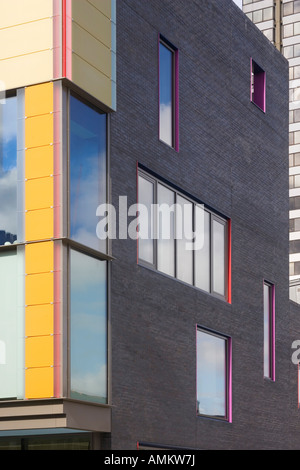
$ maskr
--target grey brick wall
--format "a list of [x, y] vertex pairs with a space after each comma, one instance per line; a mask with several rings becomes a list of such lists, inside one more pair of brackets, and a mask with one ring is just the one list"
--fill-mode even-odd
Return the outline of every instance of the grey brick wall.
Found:
[[[128, 196], [128, 205], [136, 203], [136, 166], [139, 162], [232, 220], [232, 305], [163, 275], [137, 265], [136, 242], [129, 240], [114, 240], [111, 280], [111, 346], [112, 428], [111, 443], [113, 449], [135, 449], [137, 440], [163, 444], [204, 449], [288, 448], [298, 445], [300, 431], [297, 427], [297, 391], [295, 387], [295, 367], [291, 362], [291, 342], [295, 331], [292, 323], [298, 316], [290, 314], [288, 295], [288, 63], [231, 0], [183, 1], [177, 0], [117, 0], [117, 112], [111, 116], [111, 165], [112, 203], [117, 206], [119, 195]], [[196, 324], [230, 335], [233, 342], [233, 420], [232, 424], [196, 416]], [[158, 36], [159, 32], [179, 49], [180, 85], [180, 149], [178, 153], [158, 140]], [[263, 379], [263, 283], [264, 277], [276, 285], [276, 379], [274, 383]], [[267, 73], [267, 110], [265, 114], [250, 102], [250, 56], [260, 65]]]

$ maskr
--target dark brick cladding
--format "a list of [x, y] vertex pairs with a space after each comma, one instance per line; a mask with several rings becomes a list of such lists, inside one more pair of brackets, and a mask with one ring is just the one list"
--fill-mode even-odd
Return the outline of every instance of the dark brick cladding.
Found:
[[[300, 444], [300, 431], [297, 401], [297, 367], [291, 362], [292, 340], [300, 338], [300, 318], [295, 305], [289, 306], [288, 290], [288, 63], [231, 0], [199, 0], [184, 2], [180, 0], [117, 0], [117, 112], [111, 116], [111, 191], [113, 204], [117, 206], [119, 195], [128, 196], [128, 206], [136, 202], [136, 166], [139, 162], [231, 219], [232, 223], [232, 305], [228, 304], [200, 291], [138, 265], [135, 241], [117, 240], [113, 242], [113, 260], [111, 270], [111, 356], [112, 424], [111, 444], [113, 449], [135, 449], [137, 441], [155, 442], [160, 444], [202, 449], [274, 449], [297, 448]], [[230, 335], [233, 342], [233, 423], [196, 417], [196, 324]], [[179, 49], [180, 85], [180, 149], [178, 153], [158, 140], [158, 36], [159, 32]], [[264, 277], [276, 285], [276, 379], [274, 383], [263, 378], [263, 307], [262, 288]], [[265, 114], [250, 102], [250, 60], [251, 56], [267, 73], [267, 108]]]

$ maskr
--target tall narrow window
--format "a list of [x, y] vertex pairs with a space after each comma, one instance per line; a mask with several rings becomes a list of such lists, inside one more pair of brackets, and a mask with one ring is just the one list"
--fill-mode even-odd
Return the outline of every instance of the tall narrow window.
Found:
[[264, 70], [255, 62], [251, 58], [251, 101], [259, 107], [262, 111], [266, 112], [266, 75]]
[[221, 296], [225, 296], [225, 271], [224, 267], [226, 263], [225, 262], [225, 241], [226, 237], [225, 232], [225, 222], [219, 218], [213, 217], [212, 226], [212, 238], [213, 276], [213, 291]]
[[147, 263], [152, 264], [154, 263], [154, 249], [153, 245], [154, 241], [153, 230], [153, 212], [152, 208], [154, 204], [154, 183], [150, 180], [146, 178], [139, 176], [138, 180], [139, 196], [139, 205], [143, 208], [139, 212], [139, 222], [141, 229], [141, 235], [139, 239], [139, 257]]
[[199, 246], [197, 250], [195, 250], [195, 286], [205, 291], [210, 292], [211, 286], [211, 269], [210, 240], [211, 222], [210, 220], [211, 216], [209, 212], [204, 210], [201, 206], [195, 205], [196, 242]]
[[0, 199], [1, 203], [0, 208], [0, 246], [8, 243], [12, 243], [17, 240], [18, 233], [17, 224], [17, 97], [6, 98], [3, 103], [0, 103]]
[[100, 240], [96, 235], [96, 229], [97, 221], [96, 212], [98, 206], [107, 202], [106, 193], [106, 114], [103, 114], [96, 110], [71, 94], [70, 101], [70, 219], [70, 238], [84, 245], [105, 253], [107, 251], [106, 240]]
[[275, 295], [274, 289], [274, 285], [264, 282], [264, 376], [270, 379], [275, 380], [275, 359], [274, 355], [275, 327], [275, 312], [274, 299]]
[[197, 414], [217, 418], [231, 420], [231, 339], [208, 331], [197, 328]]
[[158, 196], [157, 201], [159, 209], [157, 212], [157, 225], [158, 229], [157, 238], [157, 264], [158, 270], [171, 276], [175, 276], [175, 210], [174, 212], [175, 195], [173, 191], [158, 183], [157, 188], [157, 192]]
[[67, 239], [66, 256], [68, 260], [68, 303], [69, 311], [68, 322], [69, 334], [65, 352], [68, 358], [68, 396], [75, 399], [100, 403], [107, 403], [108, 399], [107, 380], [107, 305], [108, 263], [106, 259], [108, 248], [107, 239], [98, 237], [97, 228], [98, 221], [97, 216], [99, 205], [106, 208], [107, 198], [107, 115], [79, 96], [69, 93], [69, 179], [68, 183], [69, 199], [69, 208], [68, 233], [71, 240]]
[[70, 346], [70, 385], [71, 389], [70, 396], [76, 399], [103, 403], [107, 403], [107, 263], [70, 249]]
[[185, 198], [177, 194], [177, 203], [176, 207], [177, 211], [176, 222], [176, 229], [177, 249], [176, 253], [177, 269], [177, 278], [192, 285], [193, 283], [193, 250], [187, 250], [188, 243], [192, 243], [193, 237], [193, 204]]
[[159, 136], [162, 141], [178, 150], [178, 50], [165, 40], [160, 37], [159, 48]]

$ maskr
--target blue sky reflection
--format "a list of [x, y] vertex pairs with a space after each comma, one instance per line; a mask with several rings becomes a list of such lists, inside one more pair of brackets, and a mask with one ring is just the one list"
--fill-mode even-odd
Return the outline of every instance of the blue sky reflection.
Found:
[[97, 207], [101, 204], [106, 203], [106, 115], [98, 112], [71, 95], [70, 110], [70, 221], [70, 234], [71, 238], [85, 245], [106, 253], [106, 241], [98, 238], [96, 234], [96, 228], [98, 221], [96, 215]]
[[106, 262], [98, 260], [84, 254], [70, 250], [71, 276], [71, 397], [105, 403], [107, 399], [107, 297]]
[[173, 97], [173, 52], [164, 45], [160, 43], [160, 52], [159, 50], [160, 58], [160, 68], [159, 72], [160, 80], [160, 139], [172, 147], [173, 135], [173, 111], [172, 107]]
[[197, 332], [197, 397], [198, 413], [210, 416], [221, 417], [226, 417], [226, 340], [199, 330]]
[[11, 97], [5, 99], [0, 105], [0, 199], [1, 203], [0, 210], [0, 246], [7, 242], [11, 243], [17, 239], [17, 97]]

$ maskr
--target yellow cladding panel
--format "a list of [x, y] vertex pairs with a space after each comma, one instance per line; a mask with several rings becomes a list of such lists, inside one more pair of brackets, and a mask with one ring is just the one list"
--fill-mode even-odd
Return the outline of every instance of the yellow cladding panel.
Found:
[[25, 179], [37, 178], [45, 176], [49, 176], [53, 174], [53, 146], [51, 145], [41, 147], [29, 149], [26, 150], [25, 161]]
[[79, 86], [84, 89], [93, 96], [103, 103], [109, 107], [111, 107], [112, 103], [112, 84], [110, 79], [106, 76], [101, 73], [78, 56], [73, 53], [73, 81]]
[[53, 206], [53, 177], [43, 177], [45, 178], [40, 178], [29, 180], [25, 182], [25, 210], [32, 210], [39, 209], [48, 208]]
[[49, 209], [44, 209], [25, 212], [25, 235], [26, 241], [42, 240], [47, 239], [53, 238], [53, 209], [51, 208]]
[[104, 15], [90, 3], [86, 0], [73, 0], [72, 5], [72, 17], [73, 21], [99, 41], [110, 49], [111, 47], [111, 25], [110, 16], [109, 18]]
[[54, 308], [52, 304], [43, 305], [33, 306], [26, 307], [25, 320], [25, 336], [40, 336], [49, 335], [53, 334], [54, 330], [54, 314], [53, 312]]
[[0, 60], [23, 56], [37, 52], [51, 49], [53, 46], [53, 22], [51, 18], [47, 18], [34, 22], [16, 25], [16, 26], [3, 29], [0, 29]]
[[53, 367], [47, 367], [43, 368], [34, 368], [25, 370], [25, 399], [36, 399], [49, 398], [53, 397], [54, 393], [54, 384]]
[[35, 21], [39, 19], [46, 18], [50, 18], [53, 14], [53, 0], [8, 0], [0, 0], [0, 8], [1, 12], [0, 19], [0, 29], [29, 22]]
[[50, 114], [53, 110], [53, 85], [52, 81], [47, 83], [28, 87], [25, 90], [25, 116], [28, 117], [40, 115], [45, 114]]
[[38, 367], [49, 367], [53, 366], [54, 354], [53, 336], [50, 335], [46, 336], [31, 337], [25, 339], [25, 368]]
[[54, 246], [53, 242], [42, 242], [40, 243], [35, 243], [26, 245], [25, 250], [25, 274], [31, 274], [44, 273], [53, 271], [54, 267]]
[[1, 62], [1, 80], [5, 85], [5, 89], [10, 89], [22, 87], [26, 85], [48, 81], [53, 78], [53, 50], [45, 50], [31, 54], [25, 55], [3, 60]]
[[47, 304], [53, 303], [54, 293], [54, 286], [53, 273], [43, 273], [37, 274], [27, 275], [25, 279], [25, 300], [26, 306], [38, 305]]
[[48, 114], [34, 117], [30, 117], [25, 120], [25, 144], [26, 148], [37, 147], [47, 145], [53, 143], [53, 114]]
[[96, 8], [109, 18], [111, 17], [111, 0], [89, 0], [90, 3]]
[[111, 50], [102, 43], [89, 34], [75, 23], [73, 23], [72, 42], [73, 49], [73, 53], [74, 53], [90, 64], [110, 79], [111, 77]]

